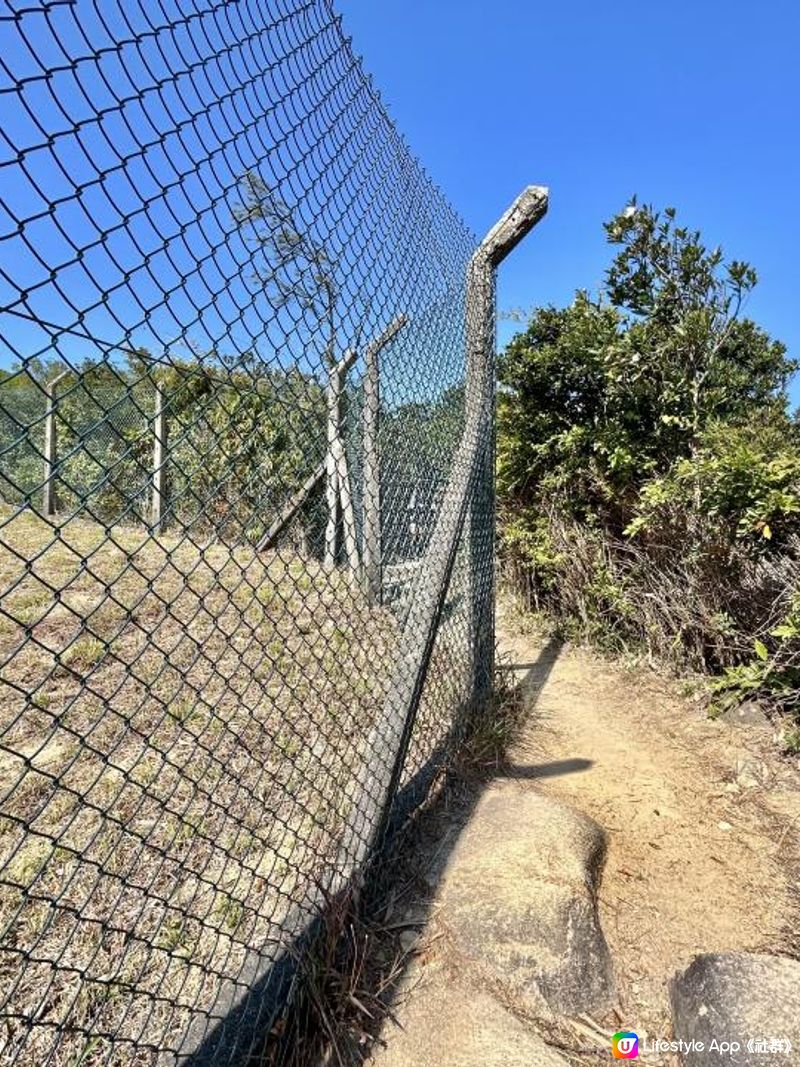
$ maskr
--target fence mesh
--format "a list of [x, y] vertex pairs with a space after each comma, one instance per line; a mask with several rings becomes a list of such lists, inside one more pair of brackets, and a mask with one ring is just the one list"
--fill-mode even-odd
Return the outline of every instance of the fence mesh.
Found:
[[[0, 0], [0, 671], [0, 890], [2, 1063], [26, 1065], [248, 1062], [273, 1020], [279, 967], [323, 900], [374, 855], [383, 831], [423, 799], [446, 761], [475, 690], [475, 603], [492, 599], [491, 492], [475, 490], [470, 459], [471, 518], [446, 488], [465, 461], [465, 283], [475, 240], [425, 175], [393, 127], [327, 0]], [[448, 507], [455, 540], [441, 542]], [[433, 606], [422, 626], [421, 601]]]

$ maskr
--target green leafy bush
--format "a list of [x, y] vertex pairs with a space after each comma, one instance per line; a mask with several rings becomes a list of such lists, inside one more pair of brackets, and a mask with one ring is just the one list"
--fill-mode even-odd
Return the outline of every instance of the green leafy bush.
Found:
[[510, 342], [500, 360], [498, 467], [503, 567], [534, 608], [554, 616], [562, 628], [611, 648], [643, 648], [651, 660], [715, 673], [718, 700], [765, 694], [785, 707], [795, 702], [800, 682], [800, 448], [797, 425], [787, 412], [786, 385], [797, 366], [782, 345], [741, 314], [744, 299], [757, 281], [752, 267], [705, 246], [699, 233], [678, 225], [672, 208], [660, 213], [633, 202], [605, 226], [609, 241], [618, 248], [599, 298], [580, 291], [568, 308], [538, 308], [526, 329]]

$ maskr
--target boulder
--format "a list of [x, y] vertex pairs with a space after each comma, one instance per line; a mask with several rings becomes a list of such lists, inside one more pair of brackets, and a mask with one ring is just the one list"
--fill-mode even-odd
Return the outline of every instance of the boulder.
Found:
[[[718, 1067], [723, 1062], [731, 1067], [789, 1067], [800, 1062], [800, 962], [787, 957], [735, 952], [720, 954], [706, 954], [696, 957], [688, 968], [673, 978], [670, 989], [675, 1036], [689, 1050], [679, 1053], [684, 1067]], [[722, 1056], [715, 1042], [728, 1042], [729, 1047]], [[770, 1051], [771, 1041], [783, 1042], [782, 1049]]]
[[595, 822], [560, 802], [507, 781], [495, 784], [482, 795], [472, 817], [453, 849], [440, 889], [441, 914], [463, 953], [487, 966], [504, 983], [558, 1013], [574, 1014], [606, 1008], [611, 1000], [614, 986], [609, 951], [598, 920], [596, 893], [606, 851], [604, 832]]

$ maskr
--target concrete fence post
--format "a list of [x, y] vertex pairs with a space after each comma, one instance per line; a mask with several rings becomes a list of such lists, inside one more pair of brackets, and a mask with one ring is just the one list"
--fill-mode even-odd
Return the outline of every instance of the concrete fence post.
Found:
[[472, 701], [474, 708], [485, 704], [493, 692], [495, 664], [495, 581], [494, 564], [495, 542], [495, 428], [496, 268], [547, 211], [548, 190], [533, 186], [527, 188], [488, 233], [472, 257], [468, 270], [466, 296], [467, 385], [465, 399], [468, 421], [472, 412], [475, 416], [475, 442], [476, 452], [473, 487], [468, 516], [469, 568], [469, 628], [473, 678]]
[[342, 412], [341, 408], [347, 370], [347, 366], [356, 354], [348, 352], [335, 371], [336, 423], [330, 446], [338, 487], [343, 543], [348, 567], [353, 576], [358, 577], [360, 570], [360, 562], [352, 488], [345, 442], [341, 428]]
[[378, 351], [371, 345], [365, 352], [365, 367], [363, 383], [363, 527], [364, 531], [363, 554], [364, 577], [367, 594], [371, 603], [380, 604], [382, 591], [381, 562], [381, 513], [378, 434], [379, 428], [380, 388]]
[[325, 493], [327, 514], [325, 536], [324, 562], [327, 567], [331, 568], [335, 567], [337, 552], [339, 509], [340, 498], [336, 457], [336, 442], [338, 438], [338, 432], [340, 412], [339, 407], [340, 403], [339, 390], [341, 378], [338, 368], [332, 360], [328, 368], [328, 378], [326, 390], [326, 422]]
[[[351, 348], [329, 372], [327, 391], [326, 450], [325, 458], [310, 474], [301, 486], [292, 493], [277, 516], [273, 520], [257, 544], [258, 551], [272, 548], [280, 536], [294, 519], [321, 481], [325, 478], [327, 513], [325, 559], [329, 566], [334, 565], [338, 538], [338, 507], [342, 507], [345, 523], [350, 514], [350, 526], [354, 538], [355, 522], [349, 483], [340, 491], [340, 466], [347, 467], [344, 446], [338, 447], [339, 405], [346, 375], [358, 358], [359, 351]], [[370, 342], [365, 351], [364, 404], [365, 408], [363, 437], [364, 459], [364, 567], [369, 589], [376, 590], [373, 601], [380, 598], [380, 516], [378, 422], [379, 416], [378, 355], [408, 321], [402, 314], [395, 318], [381, 334]], [[357, 566], [357, 543], [351, 538], [348, 556], [350, 566]]]
[[155, 396], [152, 489], [151, 524], [154, 533], [159, 533], [163, 530], [166, 504], [166, 483], [167, 437], [168, 432], [165, 397], [161, 384], [156, 379], [154, 382]]
[[363, 384], [363, 525], [364, 529], [363, 560], [365, 586], [369, 600], [374, 604], [380, 603], [382, 596], [382, 564], [379, 429], [380, 407], [380, 352], [408, 322], [405, 314], [395, 318], [383, 332], [366, 347], [364, 355], [365, 365]]
[[46, 407], [44, 427], [43, 501], [43, 513], [46, 518], [52, 518], [58, 510], [58, 504], [56, 488], [56, 472], [58, 460], [57, 439], [56, 410], [57, 399], [56, 386], [67, 376], [68, 372], [63, 372], [44, 384], [46, 399]]
[[[492, 559], [483, 557], [486, 542], [493, 543], [494, 496], [493, 467], [495, 272], [499, 264], [548, 211], [548, 189], [530, 185], [485, 237], [471, 259], [467, 276], [466, 317], [465, 423], [414, 593], [397, 646], [395, 668], [381, 708], [366, 739], [364, 751], [370, 754], [369, 770], [341, 838], [342, 869], [357, 870], [367, 855], [380, 844], [391, 815], [424, 687], [462, 535], [467, 534], [471, 553], [475, 545], [490, 576], [487, 583], [472, 583], [469, 592], [468, 617], [473, 669], [470, 698], [487, 697], [493, 684], [494, 643]], [[474, 509], [473, 495], [477, 488], [478, 497], [492, 501], [492, 513], [482, 515]], [[473, 521], [468, 517], [473, 503]]]

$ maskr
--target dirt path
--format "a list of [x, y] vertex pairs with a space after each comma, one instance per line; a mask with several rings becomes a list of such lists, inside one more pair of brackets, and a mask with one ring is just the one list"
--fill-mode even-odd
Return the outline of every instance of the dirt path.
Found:
[[619, 1023], [656, 1037], [669, 1034], [668, 979], [698, 952], [733, 950], [791, 951], [797, 911], [794, 883], [800, 851], [800, 775], [797, 767], [777, 758], [769, 726], [741, 727], [713, 721], [678, 697], [674, 689], [646, 672], [629, 673], [580, 649], [558, 648], [533, 635], [524, 635], [507, 615], [500, 620], [502, 662], [521, 686], [530, 712], [521, 738], [510, 753], [512, 773], [533, 781], [536, 789], [567, 802], [596, 820], [608, 833], [608, 856], [600, 888], [600, 917], [614, 960], [619, 996]]
[[[400, 996], [369, 1061], [372, 1067], [563, 1067], [609, 1060], [611, 1034], [620, 1029], [636, 1031], [641, 1042], [673, 1040], [679, 1022], [670, 1007], [668, 984], [699, 955], [710, 953], [760, 953], [797, 956], [798, 876], [800, 869], [800, 765], [780, 758], [768, 723], [744, 726], [709, 720], [702, 708], [682, 698], [677, 686], [530, 632], [505, 608], [498, 620], [502, 669], [522, 701], [518, 734], [497, 774], [473, 784], [425, 816], [415, 858], [424, 885], [401, 923], [424, 928]], [[754, 956], [703, 956], [758, 975], [786, 970], [789, 995], [772, 979], [753, 978], [742, 996], [753, 1022], [733, 1012], [730, 990], [724, 995], [737, 1034], [751, 1036], [781, 1025], [800, 1044], [796, 1015], [797, 964]], [[680, 1027], [707, 1025], [726, 1018], [706, 986], [681, 1016]], [[676, 1067], [677, 1055], [660, 1047], [641, 1058], [655, 1067]]]

